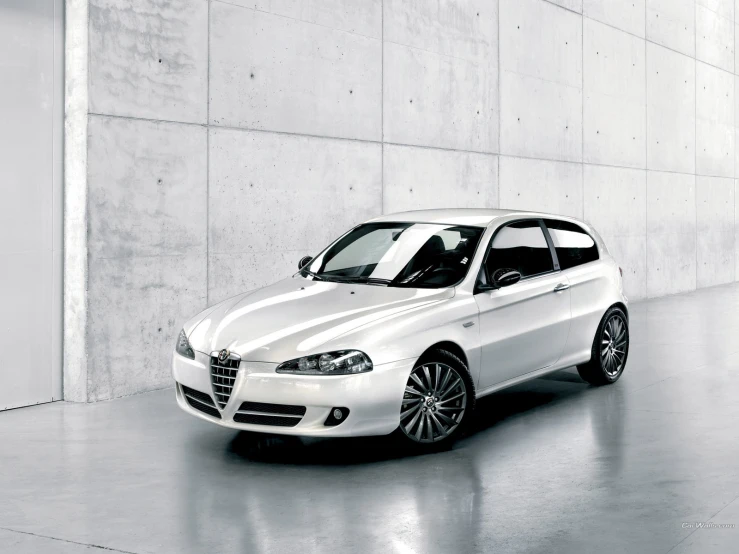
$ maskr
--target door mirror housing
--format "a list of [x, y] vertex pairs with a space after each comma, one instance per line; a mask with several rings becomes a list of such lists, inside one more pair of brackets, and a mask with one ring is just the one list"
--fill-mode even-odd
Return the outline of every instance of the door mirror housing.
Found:
[[312, 261], [314, 259], [310, 256], [303, 256], [305, 257], [301, 258], [298, 264], [298, 269], [300, 270], [301, 269]]
[[494, 288], [499, 288], [512, 285], [518, 282], [521, 278], [521, 273], [515, 269], [509, 268], [500, 268], [495, 271], [492, 276], [491, 276]]

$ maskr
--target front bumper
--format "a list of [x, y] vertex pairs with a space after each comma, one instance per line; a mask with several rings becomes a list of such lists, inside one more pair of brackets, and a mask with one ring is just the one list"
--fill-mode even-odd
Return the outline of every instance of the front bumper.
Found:
[[[361, 374], [340, 376], [301, 376], [275, 373], [277, 364], [241, 361], [230, 397], [224, 409], [219, 409], [220, 420], [190, 406], [183, 392], [183, 386], [207, 394], [214, 401], [208, 355], [196, 351], [195, 361], [173, 353], [172, 362], [173, 377], [177, 383], [176, 394], [178, 404], [185, 411], [199, 418], [234, 429], [279, 434], [309, 436], [341, 437], [389, 434], [398, 426], [401, 402], [406, 383], [415, 361], [411, 359], [375, 366], [371, 372]], [[305, 406], [306, 412], [295, 426], [289, 427], [250, 424], [235, 422], [234, 417], [243, 402]], [[333, 407], [349, 408], [349, 416], [337, 426], [324, 426]]]

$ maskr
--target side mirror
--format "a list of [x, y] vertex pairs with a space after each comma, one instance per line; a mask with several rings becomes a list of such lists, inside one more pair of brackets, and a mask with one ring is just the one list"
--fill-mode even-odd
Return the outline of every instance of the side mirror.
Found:
[[298, 266], [299, 270], [311, 262], [313, 258], [310, 256], [305, 256], [299, 261]]
[[521, 278], [521, 274], [517, 270], [510, 268], [500, 268], [495, 271], [492, 276], [493, 286], [496, 288], [504, 287], [512, 285], [518, 282]]

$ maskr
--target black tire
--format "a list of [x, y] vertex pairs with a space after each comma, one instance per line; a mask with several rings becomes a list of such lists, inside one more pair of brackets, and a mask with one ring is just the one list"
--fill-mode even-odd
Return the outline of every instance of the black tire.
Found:
[[436, 349], [426, 353], [418, 360], [410, 374], [401, 406], [401, 422], [395, 434], [401, 444], [419, 451], [435, 451], [447, 448], [464, 434], [475, 407], [475, 389], [467, 367], [462, 360], [450, 352], [442, 349]]
[[609, 309], [602, 318], [595, 335], [592, 348], [590, 361], [577, 367], [578, 372], [582, 379], [594, 386], [601, 386], [616, 382], [622, 375], [628, 358], [629, 342], [629, 331], [627, 315], [619, 308], [614, 306]]

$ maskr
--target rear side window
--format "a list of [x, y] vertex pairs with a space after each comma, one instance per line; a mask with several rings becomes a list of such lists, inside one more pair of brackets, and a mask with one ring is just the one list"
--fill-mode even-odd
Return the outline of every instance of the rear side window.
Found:
[[563, 270], [593, 261], [598, 260], [599, 256], [598, 249], [596, 244], [592, 237], [577, 225], [569, 222], [552, 220], [546, 220], [545, 223], [552, 239], [561, 269]]
[[510, 224], [502, 228], [496, 233], [486, 260], [486, 267], [488, 275], [492, 275], [498, 268], [511, 268], [520, 272], [523, 278], [548, 272], [553, 271], [553, 260], [546, 240], [538, 221], [523, 221]]

